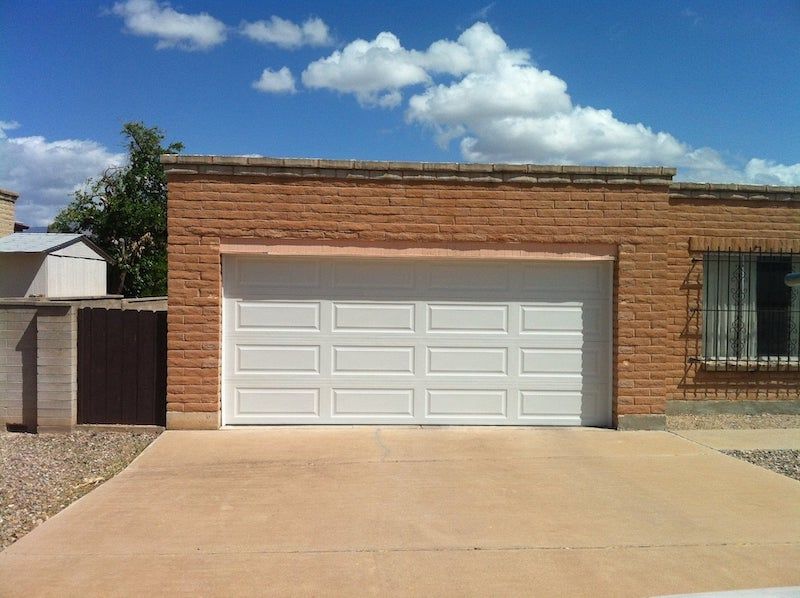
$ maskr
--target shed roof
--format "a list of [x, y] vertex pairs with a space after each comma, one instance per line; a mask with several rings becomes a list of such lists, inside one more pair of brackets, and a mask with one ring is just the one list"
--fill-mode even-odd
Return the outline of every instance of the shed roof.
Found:
[[11, 234], [0, 238], [0, 253], [51, 253], [81, 241], [106, 260], [110, 257], [82, 234], [56, 233], [25, 233], [21, 232]]

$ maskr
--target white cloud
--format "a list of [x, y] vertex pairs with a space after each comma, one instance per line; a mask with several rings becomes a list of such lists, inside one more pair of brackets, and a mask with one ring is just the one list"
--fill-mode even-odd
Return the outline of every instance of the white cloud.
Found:
[[302, 81], [308, 88], [321, 88], [355, 95], [361, 106], [397, 107], [402, 101], [401, 89], [409, 86], [432, 83], [432, 76], [438, 74], [457, 76], [470, 72], [485, 72], [494, 68], [499, 60], [512, 61], [527, 60], [527, 52], [509, 50], [504, 41], [486, 24], [478, 23], [460, 35], [457, 41], [441, 40], [434, 42], [426, 51], [406, 50], [392, 32], [380, 32], [373, 41], [358, 39], [348, 44], [341, 50], [311, 63], [302, 74]]
[[409, 99], [406, 120], [432, 128], [441, 144], [459, 137], [462, 154], [469, 161], [483, 161], [604, 164], [675, 164], [688, 152], [689, 148], [667, 133], [655, 132], [642, 124], [625, 123], [615, 118], [611, 111], [574, 105], [567, 91], [567, 83], [548, 71], [537, 68], [525, 51], [509, 49], [504, 41], [486, 24], [476, 23], [459, 37], [458, 44], [468, 50], [471, 60], [471, 70], [459, 80], [429, 87]]
[[96, 141], [69, 139], [50, 141], [41, 136], [8, 137], [4, 131], [14, 128], [10, 123], [0, 122], [0, 187], [18, 192], [20, 196], [16, 205], [16, 219], [30, 225], [39, 226], [50, 224], [54, 217], [72, 198], [73, 192], [82, 187], [88, 178], [97, 178], [107, 167], [123, 164], [126, 154], [112, 152]]
[[0, 121], [0, 140], [6, 136], [6, 131], [16, 129], [20, 127], [19, 123], [15, 121]]
[[264, 20], [252, 22], [243, 22], [240, 28], [242, 34], [254, 41], [262, 43], [274, 44], [284, 49], [295, 49], [305, 46], [325, 46], [333, 44], [328, 25], [321, 18], [308, 18], [301, 26], [289, 20], [273, 15], [268, 21]]
[[264, 69], [259, 80], [253, 82], [253, 87], [258, 90], [267, 93], [295, 93], [296, 90], [294, 78], [290, 70], [286, 67], [282, 67], [280, 70], [276, 71], [269, 69]]
[[205, 50], [220, 44], [226, 40], [226, 28], [225, 24], [206, 13], [192, 14], [181, 13], [172, 8], [168, 2], [158, 2], [154, 0], [128, 0], [114, 4], [111, 12], [124, 19], [126, 30], [134, 35], [154, 37], [158, 38], [156, 49], [175, 48], [186, 50]]
[[568, 94], [566, 81], [535, 65], [526, 50], [513, 49], [487, 24], [478, 22], [463, 32], [456, 41], [437, 40], [424, 51], [406, 49], [392, 32], [381, 32], [373, 41], [355, 40], [340, 50], [310, 64], [301, 76], [305, 86], [353, 94], [362, 106], [393, 108], [402, 104], [402, 89], [414, 86], [423, 87], [407, 101], [406, 120], [429, 129], [442, 147], [457, 139], [463, 157], [469, 161], [678, 166], [680, 178], [700, 181], [800, 185], [800, 164], [786, 165], [758, 159], [738, 163], [724, 158], [719, 152], [709, 147], [694, 148], [671, 135], [643, 124], [619, 121], [611, 110], [575, 104]]
[[766, 160], [753, 158], [749, 160], [745, 166], [744, 171], [747, 180], [761, 184], [782, 185], [790, 186], [793, 185], [800, 185], [800, 163], [789, 165], [785, 165]]
[[398, 90], [403, 87], [428, 81], [429, 77], [425, 69], [411, 60], [408, 51], [401, 46], [397, 37], [393, 33], [382, 32], [372, 41], [358, 39], [347, 45], [343, 50], [333, 52], [330, 56], [311, 63], [302, 74], [303, 84], [311, 88], [325, 88], [342, 92], [355, 94], [359, 102], [364, 106], [377, 105], [393, 107], [399, 104], [402, 97]]

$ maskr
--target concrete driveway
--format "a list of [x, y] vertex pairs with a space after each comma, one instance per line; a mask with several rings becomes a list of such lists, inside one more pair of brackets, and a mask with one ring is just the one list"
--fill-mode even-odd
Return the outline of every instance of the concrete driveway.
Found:
[[172, 595], [598, 595], [633, 596], [800, 584], [800, 483], [667, 433], [572, 429], [298, 427], [197, 432], [166, 432], [125, 471], [50, 520], [0, 554], [0, 596]]

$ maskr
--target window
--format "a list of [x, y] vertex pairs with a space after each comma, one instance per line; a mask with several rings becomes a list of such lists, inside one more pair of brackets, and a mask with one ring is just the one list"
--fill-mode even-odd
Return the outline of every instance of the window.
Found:
[[789, 288], [784, 282], [785, 275], [791, 272], [800, 272], [800, 254], [743, 252], [706, 252], [704, 257], [702, 361], [707, 364], [765, 367], [800, 364], [800, 287]]

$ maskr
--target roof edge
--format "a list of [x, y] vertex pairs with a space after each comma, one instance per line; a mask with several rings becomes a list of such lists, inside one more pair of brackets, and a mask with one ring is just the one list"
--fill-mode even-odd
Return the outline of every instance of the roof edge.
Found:
[[[73, 238], [67, 240], [39, 251], [9, 251], [5, 253], [18, 253], [41, 254], [49, 255], [55, 252], [80, 242], [84, 242], [87, 246], [103, 258], [106, 262], [110, 263], [113, 261], [110, 255], [90, 240], [86, 235], [79, 233], [64, 233], [67, 234], [75, 234]], [[51, 233], [33, 233], [17, 232], [2, 238], [6, 239], [16, 235], [45, 235]]]
[[168, 175], [192, 174], [262, 176], [267, 177], [368, 179], [390, 181], [394, 180], [496, 182], [539, 184], [577, 184], [668, 185], [677, 171], [673, 168], [658, 167], [545, 165], [529, 164], [454, 163], [339, 160], [203, 155], [186, 155], [164, 154], [160, 158]]

